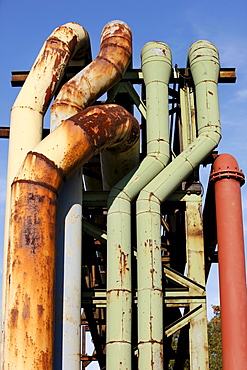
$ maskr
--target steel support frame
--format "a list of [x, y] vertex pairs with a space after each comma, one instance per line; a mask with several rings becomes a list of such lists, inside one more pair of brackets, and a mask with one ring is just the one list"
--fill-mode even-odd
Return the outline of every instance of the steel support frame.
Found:
[[205, 274], [204, 257], [204, 248], [201, 207], [202, 203], [201, 194], [184, 194], [177, 192], [172, 195], [168, 200], [179, 200], [185, 202], [185, 219], [186, 241], [186, 277], [168, 267], [164, 267], [165, 276], [168, 280], [172, 280], [185, 289], [184, 291], [165, 292], [165, 303], [167, 307], [186, 307], [183, 316], [165, 328], [165, 333], [167, 337], [189, 324], [189, 340], [190, 368], [193, 370], [208, 370], [209, 366], [208, 359], [207, 317], [206, 304]]

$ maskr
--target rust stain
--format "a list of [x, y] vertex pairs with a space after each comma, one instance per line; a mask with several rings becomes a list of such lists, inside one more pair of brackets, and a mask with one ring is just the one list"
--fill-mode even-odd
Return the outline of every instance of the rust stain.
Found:
[[44, 309], [42, 305], [40, 303], [38, 306], [37, 304], [38, 316], [41, 317], [42, 316]]
[[[104, 147], [112, 142], [120, 151], [124, 150], [128, 147], [130, 147], [136, 143], [139, 137], [139, 123], [132, 115], [123, 108], [114, 104], [108, 104], [110, 105], [95, 106], [87, 108], [80, 113], [68, 119], [81, 127], [94, 150]], [[128, 135], [124, 134], [128, 132]]]
[[27, 293], [25, 296], [25, 300], [22, 313], [22, 317], [25, 321], [25, 319], [29, 319], [30, 317], [30, 297], [28, 297]]
[[[42, 71], [40, 73], [47, 68], [48, 62], [52, 67], [52, 78], [50, 83], [46, 90], [44, 99], [43, 108], [44, 112], [46, 110], [50, 102], [56, 87], [62, 76], [63, 68], [61, 68], [61, 64], [62, 65], [66, 66], [68, 62], [71, 55], [74, 51], [78, 41], [77, 36], [73, 35], [73, 31], [68, 29], [68, 28], [63, 26], [55, 30], [53, 35], [50, 36], [46, 41], [44, 45], [44, 52], [42, 53], [33, 67], [33, 71], [38, 70]], [[71, 39], [67, 43], [62, 41], [55, 36], [57, 31], [61, 31], [62, 30], [65, 35], [68, 34]]]
[[128, 262], [129, 254], [125, 254], [125, 253], [121, 251], [121, 247], [122, 246], [118, 245], [119, 253], [120, 251], [119, 262], [119, 267], [120, 275], [122, 276], [126, 274], [126, 271], [129, 271], [129, 268], [126, 266], [128, 266]]
[[202, 231], [202, 229], [197, 227], [190, 226], [189, 230], [188, 235], [192, 237], [199, 237], [201, 238], [203, 234]]
[[11, 316], [10, 320], [11, 328], [17, 328], [17, 324], [18, 320], [19, 310], [17, 308], [13, 308], [12, 310], [11, 308]]
[[152, 339], [151, 340], [143, 341], [139, 341], [138, 344], [147, 344], [145, 343], [158, 344], [163, 345], [163, 341], [159, 341]]

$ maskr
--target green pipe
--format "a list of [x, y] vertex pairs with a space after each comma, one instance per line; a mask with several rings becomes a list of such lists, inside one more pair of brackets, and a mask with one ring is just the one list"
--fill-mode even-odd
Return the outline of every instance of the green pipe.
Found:
[[190, 47], [188, 57], [192, 75], [195, 85], [197, 115], [198, 137], [177, 157], [164, 169], [141, 191], [137, 200], [137, 231], [138, 281], [138, 339], [139, 369], [163, 369], [163, 318], [162, 268], [161, 253], [160, 226], [160, 206], [190, 174], [211, 152], [218, 144], [221, 137], [218, 103], [217, 81], [220, 67], [217, 48], [208, 41], [198, 41]]
[[[146, 86], [147, 110], [147, 155], [133, 175], [126, 177], [115, 186], [110, 193], [108, 200], [107, 236], [107, 318], [106, 361], [108, 370], [125, 369], [131, 370], [132, 355], [131, 336], [132, 285], [131, 276], [131, 201], [136, 198], [141, 189], [147, 185], [166, 165], [170, 159], [168, 95], [168, 85], [171, 72], [171, 53], [169, 48], [166, 44], [157, 42], [149, 42], [143, 47], [141, 55], [143, 75]], [[162, 102], [162, 110], [160, 106]]]

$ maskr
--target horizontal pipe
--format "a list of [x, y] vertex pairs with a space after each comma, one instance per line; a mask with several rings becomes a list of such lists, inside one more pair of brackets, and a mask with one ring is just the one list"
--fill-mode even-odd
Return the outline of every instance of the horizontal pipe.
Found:
[[246, 275], [242, 213], [241, 196], [240, 186], [244, 183], [244, 175], [239, 169], [238, 164], [234, 157], [228, 154], [222, 154], [214, 161], [210, 179], [214, 183], [215, 193], [216, 217], [218, 249], [219, 276], [220, 288], [221, 318], [222, 346], [222, 361], [224, 370], [237, 369], [245, 369], [247, 362], [247, 306]]
[[54, 313], [54, 282], [55, 260], [55, 237], [57, 196], [65, 180], [69, 177], [88, 160], [105, 148], [118, 143], [119, 147], [129, 145], [134, 145], [139, 136], [139, 125], [136, 119], [123, 108], [115, 105], [91, 107], [65, 121], [30, 152], [28, 154], [19, 172], [12, 185], [10, 233], [7, 273], [8, 278], [7, 293], [6, 325], [4, 343], [4, 362], [3, 369], [38, 369], [42, 367], [49, 369], [53, 369]]

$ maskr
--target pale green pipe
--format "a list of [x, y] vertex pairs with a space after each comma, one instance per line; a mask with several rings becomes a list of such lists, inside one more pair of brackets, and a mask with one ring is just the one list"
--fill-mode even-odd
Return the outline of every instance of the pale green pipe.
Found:
[[139, 369], [156, 369], [163, 370], [163, 322], [162, 318], [163, 310], [162, 277], [161, 245], [160, 228], [160, 206], [192, 172], [210, 153], [218, 144], [221, 137], [220, 130], [220, 120], [219, 116], [217, 84], [219, 71], [219, 62], [217, 49], [209, 41], [198, 41], [191, 46], [188, 57], [194, 82], [197, 102], [197, 112], [198, 138], [192, 143], [148, 184], [141, 192], [137, 200], [137, 241], [138, 269], [138, 339]]
[[[146, 44], [142, 50], [142, 66], [144, 81], [146, 85], [147, 109], [147, 155], [132, 177], [126, 177], [113, 188], [108, 198], [107, 237], [107, 307], [107, 319], [106, 360], [108, 370], [125, 369], [131, 370], [132, 351], [131, 342], [131, 316], [132, 302], [131, 259], [131, 201], [138, 195], [139, 191], [165, 167], [170, 158], [169, 133], [168, 86], [171, 70], [171, 55], [169, 47], [165, 43], [151, 42]], [[159, 106], [162, 101], [162, 110]]]

